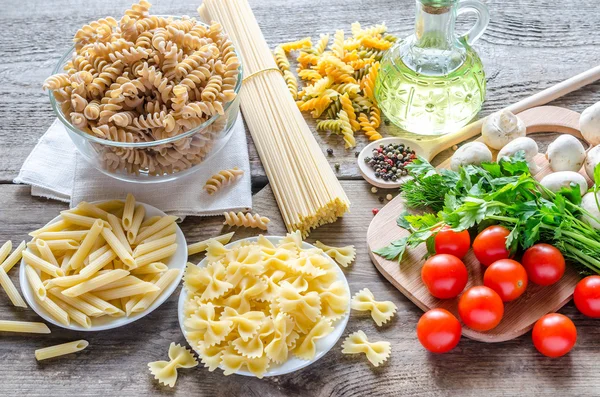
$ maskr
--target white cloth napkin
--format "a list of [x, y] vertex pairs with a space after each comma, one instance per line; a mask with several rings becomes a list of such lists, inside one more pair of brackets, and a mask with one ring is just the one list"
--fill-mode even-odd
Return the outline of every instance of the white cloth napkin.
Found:
[[[249, 160], [244, 126], [240, 115], [233, 128], [232, 135], [227, 145], [212, 158], [201, 164], [196, 172], [174, 181], [150, 184], [137, 184], [118, 180], [103, 174], [86, 162], [78, 152], [61, 122], [57, 119], [40, 139], [24, 163], [14, 182], [32, 185], [31, 195], [68, 202], [72, 208], [82, 201], [90, 201], [114, 199], [124, 199], [127, 193], [132, 193], [138, 201], [152, 205], [169, 214], [183, 218], [188, 215], [199, 216], [218, 215], [225, 211], [242, 211], [251, 209], [252, 203]], [[237, 167], [245, 172], [237, 182], [210, 196], [203, 188], [206, 180], [221, 170]]]

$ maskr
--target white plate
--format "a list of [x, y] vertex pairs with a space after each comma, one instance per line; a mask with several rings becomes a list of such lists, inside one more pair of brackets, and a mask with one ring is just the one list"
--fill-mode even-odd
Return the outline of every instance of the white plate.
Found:
[[[303, 360], [296, 357], [291, 354], [286, 362], [279, 365], [271, 365], [264, 376], [277, 376], [290, 373], [305, 367], [317, 361], [322, 357], [335, 345], [342, 335], [348, 322], [350, 309], [350, 291], [348, 283], [344, 274], [338, 265], [327, 255], [323, 254], [326, 258], [333, 263], [338, 274], [338, 280], [343, 281], [348, 295], [348, 307], [343, 317], [337, 320], [333, 323], [334, 331], [322, 339], [317, 340], [316, 345], [316, 355], [310, 360]], [[184, 305], [187, 295], [187, 291], [183, 285], [180, 293], [178, 311], [179, 323], [182, 331], [189, 345], [192, 346], [187, 339], [184, 323]], [[264, 236], [275, 245], [284, 237], [274, 236]], [[242, 241], [256, 241], [258, 237], [251, 237], [227, 244], [226, 248]], [[247, 371], [239, 371], [235, 374], [254, 377], [255, 375]], [[316, 247], [303, 241], [302, 249], [307, 249], [316, 248]], [[198, 264], [202, 267], [206, 266], [206, 258]]]
[[[34, 293], [30, 286], [25, 274], [25, 263], [22, 259], [19, 273], [21, 290], [29, 306], [40, 316], [45, 320], [59, 327], [72, 330], [81, 331], [101, 331], [120, 327], [131, 323], [149, 314], [161, 305], [175, 290], [179, 284], [183, 275], [183, 271], [187, 263], [187, 245], [185, 237], [183, 233], [177, 225], [176, 232], [176, 242], [178, 245], [177, 250], [173, 256], [165, 263], [170, 269], [181, 269], [180, 273], [174, 282], [164, 291], [160, 295], [145, 311], [137, 313], [128, 317], [114, 317], [106, 316], [91, 318], [92, 322], [91, 328], [85, 328], [76, 323], [72, 322], [70, 326], [65, 326], [57, 321], [47, 313], [45, 309], [40, 306], [34, 298]], [[145, 207], [146, 213], [146, 218], [154, 216], [168, 216], [164, 212], [148, 204], [137, 202]], [[47, 224], [49, 225], [61, 220], [59, 215]], [[31, 252], [29, 248], [26, 249]]]
[[357, 160], [359, 169], [364, 179], [370, 184], [380, 188], [389, 189], [395, 189], [400, 187], [404, 182], [410, 178], [409, 176], [402, 177], [396, 181], [384, 181], [383, 179], [375, 177], [375, 172], [365, 161], [365, 157], [372, 157], [372, 150], [379, 147], [382, 143], [385, 146], [391, 144], [403, 144], [415, 151], [418, 154], [423, 152], [420, 146], [413, 141], [397, 137], [388, 137], [373, 142], [366, 146], [359, 154]]

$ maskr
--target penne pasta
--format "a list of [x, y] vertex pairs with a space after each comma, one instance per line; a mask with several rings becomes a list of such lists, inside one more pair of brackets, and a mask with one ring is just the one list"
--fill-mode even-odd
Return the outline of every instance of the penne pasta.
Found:
[[113, 232], [105, 228], [102, 231], [102, 235], [106, 241], [124, 264], [129, 270], [137, 266], [132, 256], [120, 242]]
[[54, 287], [61, 287], [65, 288], [74, 286], [82, 282], [87, 280], [87, 277], [83, 276], [80, 274], [73, 274], [73, 275], [58, 277], [46, 280], [43, 283], [47, 290]]
[[56, 259], [52, 251], [44, 240], [37, 239], [36, 242], [36, 246], [38, 251], [43, 259], [49, 262], [58, 267], [59, 267], [58, 261]]
[[83, 266], [85, 258], [88, 256], [95, 242], [103, 231], [108, 229], [104, 227], [104, 221], [100, 220], [95, 220], [90, 229], [88, 233], [83, 240], [78, 250], [74, 253], [69, 262], [69, 268], [74, 269], [78, 269]]
[[149, 237], [140, 242], [140, 244], [148, 243], [172, 234], [175, 234], [177, 230], [177, 226], [175, 223], [171, 223], [170, 225]]
[[124, 297], [128, 297], [140, 294], [145, 294], [153, 292], [160, 291], [160, 288], [154, 284], [142, 281], [141, 283], [137, 283], [130, 285], [122, 287], [107, 290], [103, 291], [95, 292], [95, 295], [101, 299], [108, 300], [119, 299]]
[[123, 230], [128, 231], [132, 224], [134, 215], [136, 201], [133, 195], [129, 193], [126, 198], [123, 212], [122, 221]]
[[35, 356], [38, 361], [56, 357], [77, 352], [82, 350], [86, 348], [89, 344], [86, 340], [79, 340], [71, 342], [35, 350]]
[[83, 240], [87, 234], [88, 234], [89, 230], [77, 230], [73, 231], [64, 231], [44, 232], [39, 234], [35, 239], [41, 239], [45, 241], [56, 240], [74, 240], [79, 242]]
[[116, 288], [138, 284], [144, 282], [144, 281], [134, 276], [129, 275], [114, 282], [104, 286], [98, 288], [94, 290], [94, 294], [98, 296], [98, 292]]
[[144, 265], [159, 261], [164, 258], [167, 258], [171, 256], [176, 252], [177, 248], [177, 244], [176, 243], [161, 248], [155, 251], [150, 252], [135, 259], [136, 267], [144, 266]]
[[102, 269], [116, 258], [116, 253], [109, 248], [105, 252], [92, 261], [80, 271], [79, 275], [86, 278], [89, 278]]
[[178, 217], [172, 216], [165, 216], [142, 232], [137, 235], [135, 242], [137, 244], [147, 238], [158, 232], [176, 221]]
[[22, 255], [26, 263], [34, 268], [50, 275], [54, 277], [60, 277], [64, 276], [64, 271], [60, 268], [46, 261], [27, 251], [23, 251]]
[[[101, 236], [99, 236], [94, 242], [91, 249], [90, 250], [90, 255], [96, 251], [97, 251], [106, 246], [107, 245], [105, 242], [104, 238]], [[92, 259], [89, 258], [89, 255], [88, 258], [91, 262]]]
[[136, 247], [133, 253], [133, 257], [136, 258], [151, 252], [172, 244], [176, 242], [176, 234], [172, 234], [162, 238], [146, 243], [141, 244]]
[[168, 270], [168, 267], [164, 264], [160, 262], [155, 262], [136, 268], [131, 271], [131, 274], [138, 275], [143, 275], [150, 274], [161, 273]]
[[70, 223], [64, 219], [62, 219], [56, 222], [45, 226], [30, 233], [29, 232], [29, 236], [33, 237], [37, 237], [41, 234], [47, 232], [54, 232], [65, 229], [66, 228], [71, 225], [70, 224]]
[[90, 293], [85, 293], [87, 294], [82, 294], [79, 298], [102, 311], [105, 314], [110, 316], [115, 317], [121, 316], [125, 314], [122, 310], [115, 306], [101, 299]]
[[89, 261], [92, 262], [102, 255], [112, 249], [110, 247], [108, 244], [104, 244], [103, 246], [91, 252], [88, 257]]
[[75, 213], [87, 216], [98, 218], [107, 221], [108, 212], [100, 208], [93, 204], [83, 201], [82, 200], [74, 209], [70, 210]]
[[10, 270], [11, 270], [13, 266], [21, 260], [23, 251], [25, 250], [26, 245], [25, 241], [22, 241], [16, 249], [2, 262], [1, 266], [7, 274]]
[[56, 300], [55, 303], [63, 310], [68, 314], [69, 318], [77, 323], [83, 327], [87, 329], [91, 328], [92, 323], [90, 318], [82, 312], [73, 307], [69, 305], [65, 302], [61, 300]]
[[57, 321], [65, 326], [69, 326], [70, 322], [68, 314], [61, 308], [49, 297], [42, 301], [38, 299], [36, 295], [34, 296], [39, 305], [42, 306], [49, 315]]
[[9, 240], [8, 239], [0, 248], [0, 263], [4, 261], [8, 256], [10, 253], [12, 249], [12, 242]]
[[127, 239], [130, 244], [134, 243], [140, 227], [144, 218], [145, 214], [145, 207], [142, 205], [138, 205], [135, 210], [131, 226], [127, 232]]
[[25, 265], [25, 272], [28, 282], [37, 297], [41, 300], [45, 300], [47, 295], [47, 291], [40, 278], [40, 277], [33, 267], [29, 265]]
[[[56, 240], [47, 240], [49, 241], [44, 240], [49, 248], [53, 251], [62, 251], [77, 250], [80, 246], [79, 242], [73, 239], [58, 239]], [[35, 241], [40, 241], [39, 239]]]
[[66, 273], [69, 268], [69, 262], [73, 254], [74, 253], [68, 253], [64, 255], [62, 260], [61, 263], [61, 270]]
[[109, 284], [117, 280], [127, 276], [129, 273], [128, 271], [121, 269], [116, 270], [111, 270], [105, 273], [80, 283], [61, 292], [66, 296], [73, 297], [78, 296], [107, 284]]
[[108, 218], [108, 223], [112, 226], [113, 232], [118, 239], [121, 243], [127, 250], [131, 255], [132, 250], [128, 240], [122, 227], [121, 222], [115, 215], [109, 213]]
[[178, 276], [181, 271], [180, 269], [171, 269], [166, 272], [162, 274], [160, 278], [154, 283], [159, 289], [156, 291], [145, 294], [141, 300], [132, 308], [131, 312], [136, 313], [141, 312], [147, 309], [157, 298]]
[[51, 288], [48, 292], [55, 297], [80, 311], [86, 315], [92, 317], [97, 317], [105, 314], [104, 312], [98, 308], [90, 304], [79, 297], [74, 298], [63, 295], [61, 288]]
[[51, 333], [50, 329], [48, 328], [46, 324], [39, 322], [11, 321], [7, 320], [0, 320], [0, 332], [9, 332], [26, 333], [47, 334]]
[[188, 256], [190, 256], [202, 252], [206, 250], [209, 242], [215, 240], [219, 242], [224, 245], [230, 242], [235, 232], [231, 232], [226, 234], [225, 234], [212, 238], [188, 245]]
[[14, 306], [19, 307], [28, 308], [25, 302], [14, 285], [9, 277], [2, 267], [0, 270], [0, 284], [8, 296]]
[[159, 221], [162, 217], [163, 216], [154, 216], [149, 218], [142, 223], [141, 227], [146, 228], [154, 224]]
[[[76, 225], [82, 226], [87, 228], [91, 228], [98, 219], [97, 218], [89, 217], [77, 214], [70, 211], [62, 211], [61, 216], [69, 222]], [[103, 226], [110, 229], [110, 225], [106, 221], [100, 220], [102, 222]]]
[[110, 201], [105, 201], [94, 205], [96, 206], [96, 207], [105, 211], [112, 213], [118, 210], [122, 210], [124, 206], [124, 201], [122, 200], [108, 200]]

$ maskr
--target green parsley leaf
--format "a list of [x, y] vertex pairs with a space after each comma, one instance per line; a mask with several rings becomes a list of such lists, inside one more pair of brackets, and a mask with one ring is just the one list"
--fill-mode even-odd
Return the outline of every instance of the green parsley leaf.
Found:
[[373, 251], [376, 254], [386, 259], [391, 260], [398, 258], [399, 264], [406, 249], [406, 245], [407, 243], [408, 237], [404, 237], [390, 243], [389, 245]]

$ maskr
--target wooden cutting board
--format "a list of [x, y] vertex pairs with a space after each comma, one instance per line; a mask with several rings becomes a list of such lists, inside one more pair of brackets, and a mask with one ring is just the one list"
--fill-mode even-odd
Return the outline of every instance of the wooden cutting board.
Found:
[[[420, 274], [426, 249], [424, 244], [414, 249], [407, 250], [400, 266], [397, 261], [391, 261], [374, 254], [373, 250], [379, 249], [400, 238], [409, 235], [407, 231], [397, 226], [396, 219], [405, 209], [403, 198], [399, 195], [379, 211], [373, 219], [367, 232], [367, 242], [371, 258], [377, 269], [400, 291], [424, 311], [439, 307], [447, 309], [459, 318], [457, 309], [458, 299], [442, 300], [432, 297], [421, 280]], [[509, 340], [526, 333], [540, 317], [548, 313], [557, 311], [571, 299], [576, 284], [580, 279], [579, 275], [572, 267], [567, 266], [566, 272], [559, 282], [551, 286], [544, 287], [530, 283], [525, 293], [515, 301], [506, 303], [504, 316], [500, 324], [490, 331], [478, 332], [463, 326], [463, 336], [484, 342], [499, 342]], [[570, 134], [581, 138], [578, 126], [579, 114], [567, 109], [550, 106], [546, 106], [531, 109], [520, 114], [527, 127], [527, 133], [544, 132], [557, 132]], [[465, 290], [475, 285], [483, 285], [483, 274], [485, 269], [476, 259], [471, 250], [463, 260], [469, 272], [469, 279]], [[535, 177], [539, 179], [551, 172], [548, 163], [543, 154], [538, 154], [535, 160], [541, 169]], [[441, 164], [438, 168], [449, 168], [449, 160]]]

